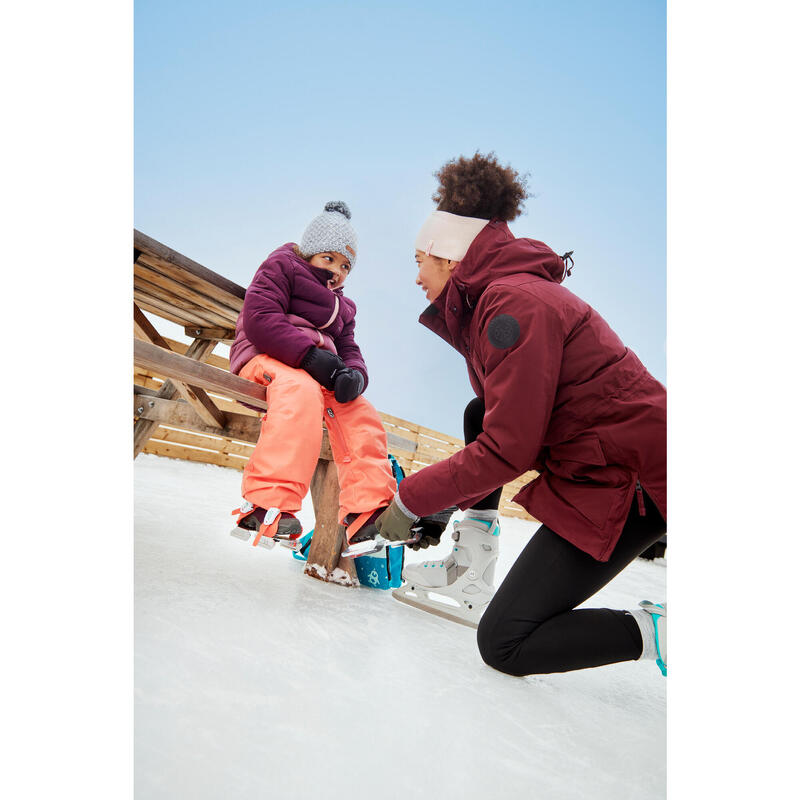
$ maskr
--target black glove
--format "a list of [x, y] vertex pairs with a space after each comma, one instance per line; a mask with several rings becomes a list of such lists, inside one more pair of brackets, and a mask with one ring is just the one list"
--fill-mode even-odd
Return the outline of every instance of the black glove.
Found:
[[425, 549], [430, 546], [437, 546], [440, 542], [441, 536], [446, 528], [453, 513], [458, 509], [455, 505], [440, 512], [422, 518], [413, 526], [412, 531], [415, 532], [421, 528], [421, 537], [419, 541], [409, 546], [414, 550]]
[[314, 346], [308, 352], [301, 363], [301, 367], [309, 373], [320, 385], [329, 390], [333, 390], [336, 373], [346, 368], [344, 361], [338, 356], [328, 351]]
[[338, 402], [343, 403], [349, 402], [355, 399], [363, 392], [365, 384], [365, 380], [363, 375], [359, 369], [346, 367], [345, 369], [337, 371], [334, 380], [334, 390], [335, 398]]

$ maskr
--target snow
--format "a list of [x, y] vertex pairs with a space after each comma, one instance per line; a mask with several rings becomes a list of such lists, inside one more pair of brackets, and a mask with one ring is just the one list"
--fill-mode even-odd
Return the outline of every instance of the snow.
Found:
[[[238, 471], [140, 454], [135, 463], [135, 796], [142, 798], [423, 798], [649, 799], [666, 797], [666, 682], [653, 662], [633, 662], [564, 674], [515, 678], [499, 673], [482, 663], [475, 641], [475, 631], [399, 603], [385, 591], [328, 584], [303, 575], [303, 565], [286, 548], [253, 548], [228, 535], [232, 522], [230, 511], [240, 504]], [[634, 609], [640, 599], [663, 600], [666, 587], [665, 561], [636, 561], [585, 605]], [[501, 580], [533, 532], [535, 524], [504, 517], [498, 570]], [[442, 557], [453, 544], [447, 536], [438, 549], [425, 551], [424, 559]], [[309, 497], [299, 516], [306, 531], [314, 524]]]

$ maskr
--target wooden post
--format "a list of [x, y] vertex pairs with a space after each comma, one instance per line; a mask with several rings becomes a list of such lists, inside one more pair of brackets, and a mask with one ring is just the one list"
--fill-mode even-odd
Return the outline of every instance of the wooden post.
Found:
[[359, 586], [353, 559], [340, 559], [345, 533], [345, 527], [338, 524], [339, 488], [337, 469], [334, 462], [320, 459], [311, 482], [311, 492], [315, 515], [315, 525], [307, 562], [304, 573], [312, 577], [346, 586]]

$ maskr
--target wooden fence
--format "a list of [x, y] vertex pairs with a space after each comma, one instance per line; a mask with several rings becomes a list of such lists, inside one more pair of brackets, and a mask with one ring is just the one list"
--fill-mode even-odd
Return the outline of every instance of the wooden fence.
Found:
[[[253, 450], [253, 444], [241, 441], [160, 424], [144, 447], [143, 452], [167, 457], [212, 464], [242, 471]], [[407, 475], [446, 458], [464, 447], [464, 441], [400, 418], [379, 412], [387, 433], [395, 433], [403, 439], [416, 443], [415, 453], [390, 448]], [[537, 472], [529, 472], [504, 487], [500, 505], [501, 515], [533, 520], [531, 516], [511, 499], [522, 487], [536, 476]], [[158, 390], [163, 383], [162, 379], [135, 366], [134, 371], [134, 383], [145, 390], [138, 395], [137, 403], [147, 402], [146, 393]], [[259, 417], [259, 413], [218, 395], [208, 392], [221, 411]], [[205, 358], [205, 363], [227, 370], [230, 366], [227, 358], [213, 354]], [[185, 354], [188, 345], [167, 338], [170, 348], [176, 353]], [[145, 410], [134, 407], [134, 419]]]

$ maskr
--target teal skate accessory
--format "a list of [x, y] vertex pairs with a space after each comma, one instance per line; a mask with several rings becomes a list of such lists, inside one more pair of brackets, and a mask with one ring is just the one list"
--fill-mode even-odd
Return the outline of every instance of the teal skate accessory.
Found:
[[[389, 546], [376, 553], [355, 557], [354, 562], [359, 582], [366, 587], [386, 590], [396, 588], [401, 585], [401, 578], [404, 562], [405, 548]], [[293, 558], [300, 561], [307, 561], [308, 553], [313, 535], [313, 529], [299, 539], [297, 549], [293, 554]], [[404, 472], [394, 456], [389, 454], [392, 471], [398, 486], [404, 477]]]
[[[404, 564], [405, 547], [396, 547], [388, 546], [378, 552], [361, 556], [354, 558], [357, 575], [360, 583], [366, 587], [385, 590], [397, 588], [401, 585], [401, 577]], [[398, 487], [404, 476], [404, 472], [395, 458], [390, 453], [389, 458]]]

